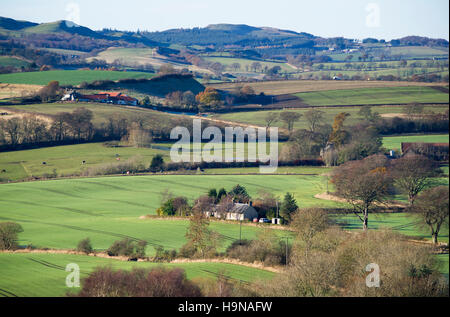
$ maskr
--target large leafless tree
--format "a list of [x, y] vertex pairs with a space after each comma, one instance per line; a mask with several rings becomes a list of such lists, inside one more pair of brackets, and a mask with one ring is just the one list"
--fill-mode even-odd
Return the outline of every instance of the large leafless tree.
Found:
[[333, 173], [332, 180], [336, 188], [337, 195], [345, 199], [348, 203], [352, 205], [354, 212], [362, 222], [364, 231], [368, 229], [368, 224], [369, 214], [371, 210], [375, 205], [384, 203], [384, 199], [391, 193], [391, 177], [386, 167], [387, 163], [387, 159], [382, 155], [374, 155], [359, 161], [351, 161], [344, 164], [335, 169]]
[[433, 243], [438, 244], [438, 236], [444, 224], [448, 224], [449, 214], [449, 188], [446, 186], [438, 186], [425, 190], [422, 194], [418, 196], [417, 200], [412, 210], [419, 215], [421, 224], [428, 227], [431, 232]]
[[395, 184], [408, 195], [410, 205], [413, 205], [415, 200], [419, 193], [425, 189], [429, 185], [432, 180], [431, 178], [437, 174], [437, 164], [424, 156], [418, 155], [407, 155], [393, 161], [391, 170], [395, 180]]

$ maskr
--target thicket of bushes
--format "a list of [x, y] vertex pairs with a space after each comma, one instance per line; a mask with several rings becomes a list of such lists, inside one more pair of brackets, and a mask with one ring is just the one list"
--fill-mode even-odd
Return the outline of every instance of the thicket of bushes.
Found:
[[191, 281], [186, 278], [185, 272], [181, 269], [173, 269], [171, 270], [160, 267], [151, 269], [134, 269], [131, 271], [118, 270], [116, 271], [111, 268], [98, 268], [89, 275], [83, 282], [83, 286], [81, 290], [76, 296], [83, 297], [198, 297], [202, 295], [200, 288]]
[[107, 253], [110, 256], [125, 256], [133, 259], [144, 258], [145, 256], [145, 251], [147, 244], [147, 242], [143, 240], [137, 241], [132, 240], [127, 238], [122, 240], [116, 241], [108, 248]]
[[409, 119], [397, 117], [391, 118], [384, 118], [376, 123], [376, 127], [381, 135], [399, 134], [406, 133], [434, 133], [449, 132], [449, 124], [448, 113], [445, 115], [438, 115], [432, 116], [428, 118], [418, 119]]
[[20, 224], [19, 224], [12, 222], [4, 222], [0, 223], [0, 250], [16, 250], [19, 246], [17, 240], [18, 242], [18, 234], [24, 231], [23, 230], [23, 229]]

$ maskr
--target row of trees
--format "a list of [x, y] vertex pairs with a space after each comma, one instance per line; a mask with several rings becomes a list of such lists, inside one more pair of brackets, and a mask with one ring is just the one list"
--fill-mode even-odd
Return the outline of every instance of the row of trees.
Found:
[[51, 123], [36, 115], [31, 114], [0, 121], [0, 144], [4, 144], [9, 145], [13, 148], [18, 145], [23, 144], [36, 144], [53, 141], [57, 142], [69, 140], [75, 140], [79, 142], [92, 140], [96, 131], [92, 123], [93, 115], [92, 111], [85, 108], [77, 108], [71, 113], [64, 112], [54, 115]]

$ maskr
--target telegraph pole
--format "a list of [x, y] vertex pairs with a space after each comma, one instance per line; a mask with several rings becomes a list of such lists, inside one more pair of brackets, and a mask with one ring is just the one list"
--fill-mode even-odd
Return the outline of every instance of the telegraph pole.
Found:
[[288, 241], [289, 237], [285, 237], [286, 239], [286, 255], [285, 264], [287, 267], [288, 263]]
[[242, 219], [240, 219], [240, 233], [239, 244], [242, 245], [241, 241], [242, 239]]

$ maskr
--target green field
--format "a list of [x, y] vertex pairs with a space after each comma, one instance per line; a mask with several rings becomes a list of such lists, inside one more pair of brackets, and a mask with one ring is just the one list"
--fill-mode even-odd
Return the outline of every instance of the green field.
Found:
[[[369, 228], [376, 229], [390, 229], [401, 234], [405, 235], [414, 239], [423, 240], [421, 239], [430, 240], [431, 235], [428, 228], [419, 226], [417, 225], [418, 219], [413, 215], [405, 213], [395, 213], [393, 214], [371, 214], [369, 218]], [[344, 230], [355, 231], [361, 231], [362, 223], [355, 215], [347, 215], [345, 216], [340, 216], [334, 217], [338, 224], [342, 226]], [[440, 255], [436, 255], [440, 264], [439, 269], [448, 279], [449, 271], [449, 254], [442, 254]], [[442, 227], [438, 240], [441, 242], [449, 243], [449, 228], [448, 223]]]
[[30, 63], [18, 58], [6, 56], [0, 56], [0, 67], [12, 66], [18, 68], [24, 66], [22, 67], [27, 67]]
[[[60, 176], [67, 176], [79, 174], [89, 168], [104, 163], [116, 163], [116, 153], [120, 156], [121, 162], [130, 158], [137, 157], [149, 165], [153, 156], [157, 154], [163, 155], [165, 161], [169, 161], [169, 152], [161, 150], [146, 148], [123, 147], [115, 148], [108, 147], [101, 143], [84, 144], [63, 146], [0, 153], [0, 170], [7, 170], [0, 175], [0, 179], [8, 180], [12, 181], [19, 180], [34, 176], [39, 177], [56, 172]], [[41, 164], [46, 161], [46, 165]], [[82, 164], [83, 160], [87, 163]]]
[[[158, 266], [162, 264], [143, 262], [134, 263], [94, 257], [75, 255], [49, 254], [0, 254], [0, 297], [6, 296], [33, 297], [37, 296], [42, 297], [52, 297], [65, 296], [68, 292], [75, 293], [79, 290], [72, 288], [67, 288], [65, 284], [66, 278], [69, 273], [65, 271], [66, 264], [75, 263], [79, 265], [81, 280], [94, 269], [99, 266], [109, 266], [115, 269], [150, 268]], [[247, 282], [253, 281], [259, 279], [269, 279], [273, 277], [274, 273], [267, 271], [243, 266], [224, 263], [178, 263], [176, 264], [164, 264], [165, 267], [172, 268], [181, 268], [185, 270], [188, 279], [194, 279], [200, 277], [211, 278], [215, 278], [217, 273], [221, 273], [232, 279]]]
[[407, 67], [393, 68], [374, 69], [350, 70], [342, 70], [340, 65], [340, 68], [335, 70], [324, 68], [324, 70], [318, 70], [301, 73], [302, 79], [310, 79], [321, 80], [324, 76], [328, 78], [332, 78], [334, 76], [346, 76], [350, 78], [356, 75], [360, 76], [363, 78], [367, 77], [373, 80], [381, 76], [388, 76], [390, 75], [404, 79], [410, 78], [413, 75], [422, 75], [426, 73], [434, 73], [443, 76], [448, 75], [448, 70], [443, 70], [439, 68], [435, 67], [419, 67], [411, 68]]
[[[215, 114], [211, 117], [223, 120], [243, 123], [247, 123], [261, 126], [265, 126], [265, 117], [270, 113], [280, 114], [284, 110], [268, 110], [266, 111], [242, 112], [219, 114]], [[356, 107], [320, 107], [320, 110], [325, 112], [323, 116], [324, 120], [324, 123], [332, 124], [335, 116], [342, 112], [346, 112], [350, 114], [346, 121], [346, 125], [353, 125], [361, 121], [362, 119], [358, 114], [360, 107], [354, 106]], [[383, 115], [400, 115], [404, 113], [404, 110], [402, 106], [376, 106], [372, 107], [372, 112], [377, 112]], [[424, 106], [425, 112], [431, 112], [442, 113], [448, 110], [448, 106]], [[308, 128], [308, 122], [303, 115], [294, 125], [294, 129], [304, 129]], [[302, 114], [302, 115], [310, 109], [290, 109], [286, 111], [293, 111]], [[279, 127], [285, 127], [284, 123], [280, 121], [273, 124]]]
[[286, 63], [277, 62], [273, 62], [254, 60], [241, 58], [219, 57], [202, 57], [206, 60], [213, 63], [217, 62], [227, 67], [228, 71], [232, 70], [230, 67], [233, 63], [237, 63], [241, 65], [241, 69], [236, 72], [243, 73], [251, 71], [249, 68], [247, 71], [247, 67], [250, 68], [251, 63], [259, 62], [263, 68], [266, 66], [270, 68], [277, 66], [281, 67], [282, 72], [288, 72], [288, 73], [296, 71], [296, 69]]
[[390, 54], [395, 55], [402, 55], [408, 58], [429, 58], [433, 56], [438, 56], [443, 57], [448, 56], [449, 51], [448, 48], [438, 47], [413, 46], [412, 46], [402, 46], [398, 47], [391, 47], [386, 49]]
[[388, 149], [397, 149], [397, 150], [401, 149], [401, 142], [413, 142], [436, 143], [449, 143], [449, 135], [447, 134], [438, 135], [432, 134], [428, 135], [406, 135], [402, 136], [384, 137], [383, 140], [383, 146]]
[[53, 71], [35, 72], [4, 74], [0, 74], [0, 83], [27, 84], [42, 85], [46, 85], [51, 81], [59, 81], [60, 85], [77, 85], [83, 82], [91, 82], [97, 80], [115, 80], [133, 78], [152, 78], [155, 74], [140, 72], [99, 71], [95, 70], [57, 70]]
[[[236, 183], [245, 186], [251, 196], [257, 197], [260, 190], [265, 190], [280, 197], [288, 191], [294, 194], [300, 207], [313, 206], [337, 206], [335, 202], [316, 199], [314, 195], [326, 191], [326, 182], [322, 176], [244, 175], [234, 175], [218, 176], [206, 175], [174, 176], [161, 175], [157, 176], [131, 176], [75, 179], [4, 184], [0, 185], [0, 221], [15, 221], [22, 224], [24, 228], [20, 243], [24, 245], [32, 244], [40, 247], [63, 248], [74, 248], [79, 240], [87, 236], [91, 237], [95, 248], [105, 249], [122, 235], [145, 240], [151, 245], [162, 245], [168, 248], [179, 248], [185, 241], [184, 236], [188, 220], [172, 220], [138, 219], [143, 215], [154, 214], [160, 203], [160, 193], [167, 188], [176, 195], [183, 195], [192, 200], [205, 193], [212, 187], [224, 187], [229, 191]], [[211, 224], [218, 232], [234, 239], [239, 237], [239, 226], [220, 222]], [[258, 229], [254, 227], [246, 227], [242, 234], [248, 238], [254, 237]], [[147, 252], [154, 252], [148, 248]]]
[[[70, 145], [0, 153], [0, 170], [6, 170], [0, 174], [0, 181], [14, 181], [21, 180], [32, 177], [40, 177], [56, 173], [60, 177], [75, 175], [80, 175], [89, 168], [104, 164], [117, 163], [116, 155], [120, 156], [121, 162], [134, 158], [144, 163], [148, 167], [154, 155], [161, 154], [167, 163], [171, 162], [170, 155], [170, 151], [171, 143], [153, 144], [152, 148], [138, 148], [122, 146], [115, 148], [109, 147], [102, 143], [90, 143], [86, 144]], [[299, 166], [297, 167], [279, 167], [275, 173], [282, 174], [290, 173], [301, 174], [322, 174], [328, 172], [329, 168], [317, 167], [307, 167]], [[206, 174], [238, 174], [259, 173], [259, 168], [240, 168], [208, 169], [204, 170]], [[247, 144], [242, 153], [234, 144], [234, 153], [235, 157], [247, 157]], [[227, 148], [224, 144], [223, 149]], [[81, 163], [85, 160], [85, 164]]]
[[[441, 47], [412, 46], [399, 46], [397, 47], [380, 47], [378, 53], [384, 52], [389, 55], [400, 55], [404, 58], [413, 59], [419, 59], [435, 57], [443, 57], [448, 56], [448, 49]], [[345, 61], [349, 55], [353, 55], [352, 61], [358, 61], [358, 57], [363, 55], [360, 51], [349, 53], [336, 53], [328, 54], [328, 52], [325, 52], [321, 55], [328, 55], [335, 61]], [[365, 44], [368, 49], [370, 45]], [[379, 44], [375, 44], [376, 47]]]
[[305, 103], [314, 106], [341, 105], [354, 105], [377, 104], [396, 104], [419, 103], [449, 103], [449, 94], [437, 90], [430, 87], [393, 87], [391, 88], [375, 88], [327, 91], [302, 93], [294, 94], [298, 97]]
[[[406, 213], [393, 213], [389, 214], [383, 213], [385, 214], [371, 214], [369, 218], [369, 228], [376, 229], [391, 229], [399, 233], [419, 239], [423, 239], [430, 240], [431, 234], [428, 229], [419, 227], [415, 225], [418, 221], [418, 218], [414, 215]], [[346, 230], [362, 230], [362, 223], [355, 215], [351, 214], [349, 215], [336, 217], [336, 221]], [[442, 229], [439, 240], [441, 242], [449, 243], [449, 229], [447, 224]]]
[[94, 59], [103, 60], [109, 63], [113, 63], [118, 60], [122, 66], [135, 67], [141, 65], [151, 65], [157, 68], [165, 64], [171, 65], [179, 69], [186, 68], [192, 71], [199, 71], [207, 73], [211, 73], [211, 71], [192, 65], [179, 63], [165, 56], [157, 54], [156, 50], [151, 48], [110, 48], [99, 53], [96, 56], [87, 58], [86, 61], [91, 61]]
[[23, 112], [36, 113], [52, 115], [62, 112], [71, 112], [76, 109], [82, 107], [89, 109], [94, 112], [93, 123], [97, 124], [105, 123], [109, 120], [107, 119], [118, 115], [129, 120], [134, 120], [140, 118], [147, 122], [154, 123], [159, 123], [161, 127], [168, 120], [179, 118], [181, 116], [176, 116], [161, 112], [143, 108], [122, 106], [118, 105], [95, 103], [86, 103], [52, 103], [27, 105], [1, 106], [0, 109], [7, 111], [9, 110], [13, 112], [16, 110]]

